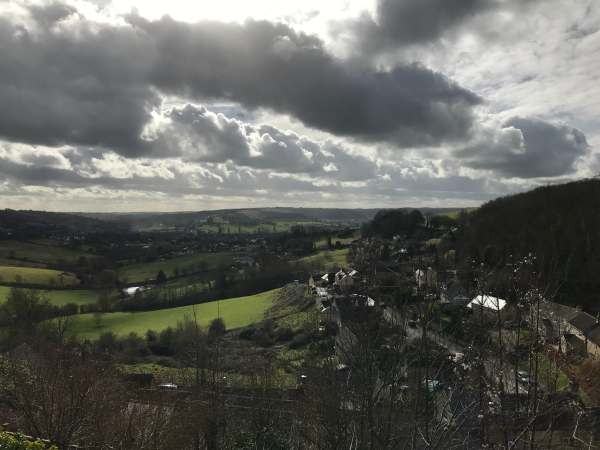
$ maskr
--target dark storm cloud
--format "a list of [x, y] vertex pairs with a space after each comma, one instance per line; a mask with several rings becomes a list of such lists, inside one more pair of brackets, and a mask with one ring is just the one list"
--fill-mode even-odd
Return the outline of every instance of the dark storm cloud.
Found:
[[158, 61], [153, 67], [152, 80], [163, 91], [200, 98], [224, 98], [239, 102], [248, 108], [265, 107], [295, 116], [307, 125], [331, 132], [337, 135], [352, 136], [368, 140], [389, 140], [405, 144], [428, 144], [464, 137], [471, 123], [471, 108], [481, 101], [476, 95], [460, 87], [442, 75], [415, 64], [396, 67], [388, 72], [355, 67], [333, 58], [316, 38], [297, 33], [288, 27], [267, 22], [248, 22], [244, 25], [205, 22], [192, 25], [184, 24], [166, 18], [154, 23], [134, 16], [130, 22], [148, 33], [156, 42]]
[[474, 34], [496, 37], [505, 30], [497, 30], [495, 13], [503, 11], [518, 14], [526, 14], [528, 8], [540, 0], [377, 0], [374, 15], [365, 12], [359, 18], [341, 22], [334, 22], [332, 28], [334, 35], [340, 35], [349, 38], [358, 58], [371, 58], [374, 52], [391, 51], [406, 46], [417, 44], [427, 44], [466, 30]]
[[250, 109], [262, 107], [294, 116], [306, 124], [342, 136], [349, 136], [370, 141], [389, 141], [399, 145], [429, 145], [464, 138], [472, 124], [472, 109], [481, 99], [439, 74], [418, 65], [405, 65], [386, 71], [359, 68], [332, 57], [317, 38], [298, 33], [285, 25], [250, 21], [243, 25], [208, 22], [186, 24], [166, 18], [152, 22], [133, 15], [128, 18], [130, 24], [122, 26], [92, 23], [81, 19], [57, 28], [48, 24], [72, 14], [72, 10], [53, 4], [45, 9], [30, 10], [38, 25], [31, 30], [0, 17], [0, 101], [7, 114], [0, 115], [0, 136], [10, 140], [55, 146], [64, 144], [105, 147], [127, 156], [140, 156], [163, 151], [156, 144], [140, 137], [151, 116], [151, 110], [160, 104], [160, 92], [201, 99], [223, 99], [239, 103]]
[[36, 144], [53, 145], [69, 144], [110, 147], [123, 154], [133, 156], [148, 152], [148, 144], [139, 138], [143, 128], [150, 118], [150, 106], [158, 104], [158, 97], [146, 80], [152, 49], [146, 37], [127, 27], [101, 27], [97, 30], [86, 24], [78, 28], [76, 33], [51, 30], [42, 22], [38, 30], [30, 31], [4, 18], [0, 18], [0, 102], [4, 112], [0, 116], [0, 135], [10, 140]]
[[378, 0], [376, 7], [376, 16], [374, 17], [366, 13], [359, 19], [350, 23], [352, 30], [362, 42], [364, 49], [378, 49], [393, 46], [427, 42], [437, 40], [446, 33], [478, 14], [488, 10], [497, 4], [497, 0]]
[[585, 136], [580, 130], [563, 125], [557, 125], [540, 120], [527, 118], [516, 117], [510, 119], [504, 124], [499, 137], [484, 136], [479, 144], [457, 153], [463, 159], [466, 165], [477, 169], [492, 170], [505, 176], [522, 178], [551, 177], [572, 173], [575, 169], [575, 164], [579, 158], [587, 154], [590, 148]]

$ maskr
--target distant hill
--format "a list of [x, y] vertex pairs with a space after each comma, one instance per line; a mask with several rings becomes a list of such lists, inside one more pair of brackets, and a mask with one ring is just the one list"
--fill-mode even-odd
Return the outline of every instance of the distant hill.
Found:
[[53, 234], [60, 235], [95, 232], [114, 229], [114, 225], [110, 225], [97, 219], [82, 216], [74, 214], [41, 211], [5, 209], [0, 211], [0, 236], [16, 238], [23, 237], [48, 236]]
[[[317, 223], [356, 227], [372, 220], [380, 209], [305, 208], [282, 207], [264, 208], [227, 209], [189, 212], [149, 213], [63, 213], [22, 210], [0, 210], [0, 236], [10, 236], [23, 235], [27, 236], [59, 234], [101, 232], [105, 231], [158, 229], [195, 227], [208, 221], [244, 226], [266, 225], [278, 222], [299, 223]], [[428, 215], [445, 214], [455, 212], [458, 208], [420, 208], [421, 213]]]
[[521, 257], [532, 253], [536, 255], [540, 267], [548, 282], [559, 287], [558, 300], [565, 304], [578, 305], [594, 311], [600, 310], [600, 179], [589, 179], [571, 183], [543, 187], [524, 193], [490, 201], [466, 216], [462, 236], [459, 240], [459, 257], [463, 258], [476, 256], [500, 264], [507, 261], [509, 256]]
[[[116, 220], [126, 222], [136, 228], [147, 228], [160, 225], [167, 227], [181, 227], [190, 226], [211, 219], [216, 221], [239, 225], [252, 225], [265, 224], [284, 221], [289, 222], [320, 222], [355, 226], [359, 226], [371, 220], [380, 209], [353, 209], [273, 207], [266, 208], [230, 209], [190, 212], [154, 213], [121, 213], [117, 214], [107, 213], [86, 213], [85, 216], [103, 220]], [[437, 209], [425, 208], [421, 210], [426, 214], [434, 214], [453, 211], [457, 208], [441, 208]]]

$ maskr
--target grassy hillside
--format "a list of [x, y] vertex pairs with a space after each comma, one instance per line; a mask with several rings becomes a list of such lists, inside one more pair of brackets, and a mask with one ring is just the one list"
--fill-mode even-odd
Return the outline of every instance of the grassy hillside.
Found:
[[0, 211], [0, 217], [1, 231], [4, 232], [10, 231], [12, 237], [24, 237], [29, 238], [33, 236], [46, 236], [52, 233], [74, 233], [108, 231], [114, 231], [121, 228], [121, 224], [114, 222], [110, 223], [76, 214], [48, 212], [46, 211], [16, 210], [4, 209]]
[[596, 309], [600, 291], [600, 207], [600, 180], [594, 179], [558, 185], [542, 187], [529, 192], [494, 200], [467, 215], [462, 235], [459, 240], [459, 257], [463, 260], [473, 256], [483, 259], [494, 265], [502, 265], [510, 260], [510, 255], [521, 257], [533, 253], [537, 258], [538, 268], [545, 277], [545, 283], [558, 289], [558, 298], [561, 302]]
[[159, 331], [170, 326], [174, 326], [186, 316], [191, 317], [195, 308], [197, 318], [202, 326], [207, 326], [214, 318], [218, 317], [218, 310], [228, 329], [240, 328], [263, 319], [264, 314], [272, 305], [278, 289], [251, 296], [228, 299], [195, 305], [153, 311], [129, 313], [117, 312], [98, 315], [90, 314], [74, 316], [71, 332], [85, 338], [96, 338], [103, 333], [109, 331], [122, 335], [132, 332], [143, 334], [149, 329]]
[[130, 283], [141, 282], [148, 279], [155, 279], [158, 272], [162, 269], [168, 277], [174, 276], [177, 268], [180, 270], [186, 268], [190, 271], [210, 270], [216, 268], [222, 264], [232, 264], [234, 254], [230, 252], [218, 252], [216, 253], [202, 253], [179, 257], [162, 261], [158, 261], [147, 263], [134, 264], [125, 266], [119, 270], [119, 278]]
[[59, 242], [48, 240], [22, 241], [11, 240], [0, 240], [0, 258], [5, 260], [9, 258], [17, 260], [35, 262], [47, 264], [55, 264], [60, 261], [71, 262], [76, 262], [82, 255], [89, 259], [95, 256], [76, 250], [65, 247]]
[[198, 225], [204, 223], [210, 218], [217, 222], [231, 223], [232, 227], [238, 225], [250, 227], [260, 225], [267, 229], [267, 224], [280, 223], [284, 224], [311, 223], [350, 224], [359, 225], [371, 219], [377, 211], [372, 209], [348, 209], [275, 207], [269, 208], [231, 209], [193, 212], [161, 213], [104, 214], [87, 214], [87, 216], [106, 220], [122, 221], [132, 225], [137, 229], [165, 228], [165, 227]]
[[349, 249], [334, 250], [323, 250], [318, 252], [317, 254], [304, 257], [295, 262], [303, 264], [313, 269], [318, 270], [336, 270], [340, 268], [348, 266], [348, 261]]
[[72, 274], [65, 273], [57, 270], [27, 267], [0, 266], [0, 282], [14, 282], [18, 281], [24, 283], [42, 285], [69, 286], [78, 284], [78, 279]]
[[96, 304], [99, 294], [97, 291], [89, 290], [82, 290], [79, 289], [75, 290], [58, 290], [42, 291], [51, 304], [58, 306], [62, 306], [66, 304], [73, 303], [79, 305]]
[[230, 223], [228, 222], [208, 224], [203, 224], [198, 227], [198, 229], [206, 233], [210, 233], [214, 234], [218, 233], [225, 234], [240, 234], [275, 233], [288, 232], [295, 226], [304, 226], [308, 227], [315, 226], [322, 226], [323, 222], [309, 221], [300, 221], [296, 222], [280, 221], [275, 221], [273, 222], [262, 222], [250, 225], [238, 225], [234, 222]]
[[[63, 306], [67, 304], [72, 303], [79, 305], [90, 304], [96, 303], [98, 296], [98, 292], [91, 290], [82, 290], [78, 289], [76, 290], [43, 290], [41, 291], [45, 298], [47, 298], [50, 303], [56, 306]], [[2, 303], [6, 300], [11, 288], [7, 286], [0, 286], [0, 303]]]

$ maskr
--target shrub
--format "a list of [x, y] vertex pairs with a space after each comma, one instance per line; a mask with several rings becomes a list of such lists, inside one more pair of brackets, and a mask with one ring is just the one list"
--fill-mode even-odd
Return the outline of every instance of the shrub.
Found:
[[290, 350], [291, 349], [295, 349], [299, 348], [308, 344], [310, 340], [310, 336], [307, 334], [303, 332], [304, 333], [300, 333], [293, 338], [289, 345]]
[[253, 326], [249, 326], [242, 330], [239, 334], [239, 338], [245, 340], [251, 340], [253, 339], [256, 332], [256, 328]]
[[294, 338], [295, 333], [292, 329], [288, 327], [283, 327], [285, 328], [279, 328], [276, 333], [277, 341], [282, 342], [289, 341]]
[[224, 320], [221, 318], [216, 318], [210, 322], [208, 332], [209, 338], [213, 339], [222, 336], [226, 333], [226, 326]]
[[18, 433], [0, 432], [0, 450], [58, 450], [58, 448], [46, 442], [39, 440], [33, 440], [23, 435]]

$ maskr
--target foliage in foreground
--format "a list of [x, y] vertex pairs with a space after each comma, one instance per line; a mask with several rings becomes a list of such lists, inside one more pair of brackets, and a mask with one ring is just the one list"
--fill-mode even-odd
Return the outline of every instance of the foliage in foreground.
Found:
[[0, 450], [59, 450], [56, 446], [51, 445], [44, 441], [38, 440], [33, 440], [19, 433], [0, 432]]

